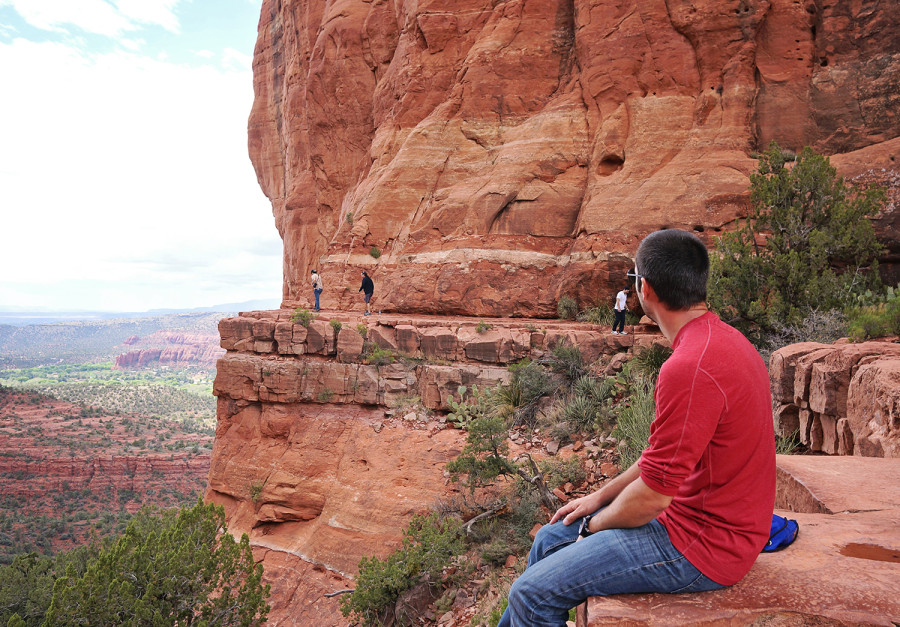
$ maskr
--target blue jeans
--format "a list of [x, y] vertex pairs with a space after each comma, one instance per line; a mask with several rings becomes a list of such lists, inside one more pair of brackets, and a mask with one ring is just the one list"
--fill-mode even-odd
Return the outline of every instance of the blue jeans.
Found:
[[321, 289], [314, 289], [315, 305], [315, 310], [319, 311], [320, 307], [319, 300], [321, 294], [323, 290]]
[[530, 552], [526, 570], [514, 583], [509, 592], [509, 604], [497, 627], [565, 626], [569, 610], [591, 597], [626, 593], [646, 593], [653, 592], [674, 593], [708, 591], [724, 587], [702, 574], [673, 546], [663, 525], [655, 520], [639, 528], [603, 530], [577, 542], [580, 519], [567, 526], [560, 521], [540, 528]]

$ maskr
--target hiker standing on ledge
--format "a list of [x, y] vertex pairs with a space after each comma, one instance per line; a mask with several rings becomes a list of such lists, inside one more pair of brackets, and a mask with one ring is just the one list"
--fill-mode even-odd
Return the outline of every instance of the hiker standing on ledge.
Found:
[[705, 301], [709, 262], [707, 250], [697, 237], [683, 230], [661, 230], [646, 237], [638, 249], [633, 277], [643, 311], [658, 324], [675, 349], [660, 371], [656, 386], [656, 415], [650, 427], [649, 445], [636, 463], [596, 492], [564, 504], [536, 536], [525, 571], [510, 589], [508, 607], [497, 627], [565, 626], [569, 609], [591, 597], [627, 593], [679, 593], [712, 590], [735, 584], [748, 572], [769, 537], [775, 494], [775, 449], [768, 374], [760, 355], [742, 335], [706, 309]]
[[366, 308], [364, 315], [366, 316], [370, 315], [369, 304], [374, 291], [374, 284], [372, 280], [369, 276], [366, 271], [362, 271], [362, 284], [358, 292], [360, 291], [364, 293], [364, 297]]
[[320, 295], [323, 290], [323, 286], [321, 277], [314, 268], [311, 272], [311, 282], [313, 289], [315, 302], [314, 311], [317, 312], [320, 310]]
[[627, 303], [627, 299], [630, 293], [630, 285], [626, 285], [616, 296], [614, 308], [615, 319], [612, 328], [612, 333], [619, 335], [626, 335], [625, 329], [626, 313], [628, 310]]

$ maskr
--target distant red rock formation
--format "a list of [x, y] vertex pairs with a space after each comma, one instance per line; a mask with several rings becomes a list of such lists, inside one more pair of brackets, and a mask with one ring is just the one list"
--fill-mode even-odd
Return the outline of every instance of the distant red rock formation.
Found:
[[219, 337], [213, 334], [191, 333], [172, 331], [158, 331], [144, 338], [133, 336], [123, 343], [134, 346], [145, 345], [150, 347], [128, 352], [118, 356], [115, 362], [115, 368], [143, 367], [154, 364], [177, 366], [197, 366], [214, 367], [217, 360], [225, 353], [219, 346]]
[[[754, 156], [773, 140], [794, 151], [807, 145], [834, 157], [841, 173], [898, 189], [900, 58], [900, 4], [760, 0], [622, 1], [601, 0], [387, 2], [264, 0], [254, 61], [255, 99], [249, 122], [249, 150], [261, 187], [270, 200], [284, 245], [284, 305], [309, 304], [309, 269], [322, 270], [324, 307], [358, 307], [359, 269], [367, 269], [375, 281], [375, 311], [552, 317], [560, 295], [575, 295], [583, 304], [613, 297], [643, 234], [661, 227], [693, 229], [709, 243], [747, 210], [749, 177], [756, 167]], [[891, 283], [900, 280], [900, 215], [892, 205], [874, 222], [890, 253], [881, 261]]]

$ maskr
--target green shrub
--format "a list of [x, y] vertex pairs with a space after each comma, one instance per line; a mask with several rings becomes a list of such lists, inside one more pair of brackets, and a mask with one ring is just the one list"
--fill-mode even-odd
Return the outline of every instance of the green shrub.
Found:
[[812, 310], [843, 310], [848, 298], [879, 287], [876, 258], [882, 251], [869, 218], [877, 213], [886, 198], [883, 190], [874, 188], [859, 190], [847, 187], [826, 158], [805, 147], [789, 168], [783, 151], [773, 142], [767, 152], [760, 155], [758, 171], [751, 175], [751, 212], [741, 227], [718, 238], [711, 258], [709, 300], [711, 307], [758, 342], [760, 332], [764, 333], [777, 324], [797, 325]]
[[503, 565], [509, 555], [517, 553], [517, 547], [513, 546], [508, 539], [501, 537], [495, 539], [481, 548], [480, 554], [483, 559], [490, 564], [495, 567]]
[[346, 215], [346, 221], [351, 227], [354, 223], [354, 217], [352, 212], [347, 212]]
[[608, 305], [597, 305], [579, 313], [577, 317], [577, 321], [587, 322], [600, 325], [608, 326], [612, 325], [614, 318], [614, 310], [612, 306]]
[[480, 334], [485, 332], [490, 329], [492, 325], [489, 324], [482, 321], [480, 321], [476, 326], [475, 328], [476, 332]]
[[780, 436], [776, 435], [776, 454], [790, 455], [802, 447], [799, 436], [799, 431], [795, 431], [787, 436]]
[[559, 298], [557, 305], [557, 310], [558, 318], [563, 319], [575, 319], [578, 312], [578, 307], [576, 301], [571, 296], [565, 295]]
[[366, 325], [361, 323], [356, 324], [356, 329], [360, 336], [365, 340], [367, 336], [368, 329]]
[[448, 463], [446, 467], [453, 482], [461, 481], [463, 475], [467, 476], [465, 482], [471, 492], [492, 482], [499, 476], [515, 475], [515, 466], [507, 457], [509, 450], [507, 429], [501, 417], [495, 415], [474, 418], [469, 424], [466, 445], [458, 457]]
[[558, 436], [563, 439], [567, 439], [572, 430], [598, 429], [605, 430], [610, 420], [610, 400], [615, 393], [614, 379], [608, 378], [601, 380], [589, 375], [585, 375], [578, 378], [571, 387], [571, 391], [556, 418], [563, 423], [556, 426]]
[[543, 460], [539, 465], [548, 486], [555, 487], [559, 487], [569, 482], [576, 486], [586, 480], [586, 473], [580, 459], [575, 454], [565, 459], [551, 459]]
[[573, 345], [566, 341], [561, 341], [552, 348], [551, 354], [548, 358], [547, 363], [552, 371], [563, 376], [566, 381], [570, 384], [587, 373], [587, 369], [583, 355], [578, 347]]
[[298, 323], [307, 328], [311, 322], [316, 316], [306, 308], [297, 307], [291, 319], [293, 322]]
[[261, 583], [263, 566], [255, 563], [246, 533], [238, 543], [225, 527], [224, 507], [204, 504], [199, 498], [195, 507], [153, 514], [145, 510], [134, 517], [121, 537], [89, 561], [81, 574], [75, 569], [70, 569], [54, 583], [52, 601], [47, 611], [45, 624], [60, 625], [180, 624], [257, 625], [264, 623], [270, 608], [265, 600], [269, 595], [269, 586]]
[[330, 319], [329, 323], [335, 334], [336, 336], [342, 327], [342, 322], [336, 319]]
[[638, 350], [631, 361], [630, 370], [631, 372], [652, 381], [656, 380], [663, 364], [672, 355], [673, 351], [670, 347], [658, 344], [654, 344], [649, 347]]
[[359, 564], [359, 573], [353, 593], [344, 597], [341, 603], [341, 613], [364, 626], [371, 627], [383, 624], [385, 614], [391, 610], [400, 594], [420, 582], [437, 583], [444, 568], [448, 566], [453, 557], [462, 553], [464, 547], [457, 522], [450, 519], [441, 520], [436, 514], [414, 516], [404, 534], [401, 547], [383, 560], [373, 557], [363, 557]]
[[380, 366], [389, 364], [394, 362], [395, 358], [394, 352], [389, 349], [384, 349], [376, 345], [370, 343], [366, 348], [369, 349], [364, 351], [364, 360], [367, 364]]
[[372, 246], [370, 250], [370, 255], [374, 258], [376, 259], [380, 258], [381, 254], [382, 254], [380, 250], [376, 247]]
[[894, 335], [900, 335], [900, 284], [896, 289], [888, 286], [883, 297], [878, 297], [874, 304], [851, 308], [848, 313], [849, 338], [854, 341], [862, 341], [870, 338]]
[[629, 467], [639, 458], [642, 451], [647, 446], [650, 432], [650, 425], [655, 416], [654, 387], [653, 381], [644, 377], [638, 376], [629, 383], [630, 393], [627, 399], [625, 407], [620, 408], [617, 425], [613, 433], [618, 440], [619, 466], [624, 469]]
[[498, 386], [494, 393], [494, 411], [506, 421], [515, 424], [533, 424], [535, 416], [537, 401], [554, 390], [554, 386], [545, 370], [536, 362], [527, 359], [508, 367], [511, 375], [509, 384]]

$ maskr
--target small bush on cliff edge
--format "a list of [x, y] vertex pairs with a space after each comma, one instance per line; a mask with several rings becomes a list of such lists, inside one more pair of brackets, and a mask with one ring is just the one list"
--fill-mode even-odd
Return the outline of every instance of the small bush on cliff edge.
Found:
[[563, 319], [575, 319], [578, 313], [578, 305], [574, 298], [564, 294], [557, 302], [557, 310], [558, 318]]
[[355, 591], [342, 599], [340, 612], [346, 617], [353, 616], [353, 620], [366, 627], [372, 627], [384, 624], [384, 616], [391, 611], [400, 594], [422, 581], [435, 585], [453, 557], [462, 553], [464, 546], [458, 521], [451, 519], [440, 519], [437, 514], [415, 515], [404, 533], [401, 547], [383, 560], [374, 556], [361, 558]]
[[307, 309], [298, 306], [292, 316], [291, 320], [300, 324], [305, 327], [308, 327], [312, 320], [315, 319], [315, 315]]

